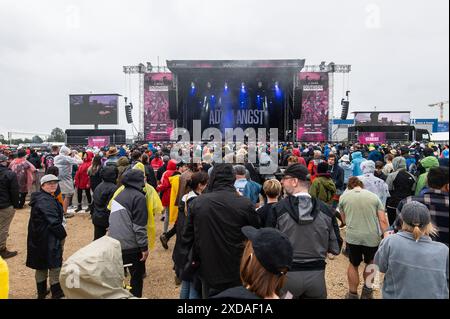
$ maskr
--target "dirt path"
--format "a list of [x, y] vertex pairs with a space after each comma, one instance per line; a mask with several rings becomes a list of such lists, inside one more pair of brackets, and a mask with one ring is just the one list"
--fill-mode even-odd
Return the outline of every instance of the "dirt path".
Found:
[[[8, 240], [8, 248], [11, 250], [19, 250], [18, 256], [7, 260], [10, 271], [10, 298], [23, 298], [28, 299], [36, 297], [36, 290], [34, 278], [34, 270], [30, 269], [25, 266], [26, 254], [26, 248], [27, 228], [29, 216], [29, 209], [17, 210], [10, 231], [10, 236]], [[159, 221], [159, 214], [156, 219], [157, 233], [157, 242], [147, 261], [147, 278], [145, 278], [143, 296], [147, 298], [167, 298], [178, 299], [179, 293], [179, 287], [175, 283], [174, 273], [172, 269], [173, 265], [171, 257], [172, 253], [172, 249], [175, 243], [175, 236], [169, 243], [169, 250], [164, 250], [159, 242], [159, 236], [162, 232], [163, 223]], [[68, 235], [64, 249], [64, 258], [66, 259], [76, 251], [90, 242], [93, 238], [93, 226], [88, 214], [82, 213], [68, 220], [68, 225], [67, 229]], [[340, 255], [333, 260], [329, 260], [327, 268], [326, 277], [329, 298], [343, 298], [347, 290], [347, 285], [346, 272], [348, 261], [344, 256]], [[376, 290], [375, 294], [376, 298], [380, 298], [380, 292]]]

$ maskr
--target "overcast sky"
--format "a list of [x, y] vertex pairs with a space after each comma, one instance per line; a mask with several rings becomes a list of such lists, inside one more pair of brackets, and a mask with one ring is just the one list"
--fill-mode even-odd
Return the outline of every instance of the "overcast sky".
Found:
[[[130, 94], [136, 106], [138, 101], [138, 86], [135, 78], [129, 86], [121, 67], [149, 61], [156, 65], [158, 55], [161, 63], [167, 59], [306, 59], [306, 64], [318, 64], [322, 61], [353, 65], [348, 79], [351, 92], [351, 111], [366, 110], [411, 110], [414, 118], [438, 118], [438, 109], [429, 109], [428, 104], [449, 99], [449, 0], [393, 0], [375, 1], [353, 0], [339, 1], [331, 0], [309, 1], [287, 0], [268, 1], [260, 0], [132, 0], [128, 1], [96, 0], [83, 1], [77, 0], [0, 0], [0, 134], [10, 131], [39, 132], [46, 133], [56, 126], [69, 129], [69, 107], [68, 95], [74, 93], [108, 93]], [[342, 75], [336, 75], [335, 97], [339, 101], [344, 87]], [[131, 132], [121, 107], [119, 127]], [[336, 108], [335, 115], [340, 116], [340, 109]]]

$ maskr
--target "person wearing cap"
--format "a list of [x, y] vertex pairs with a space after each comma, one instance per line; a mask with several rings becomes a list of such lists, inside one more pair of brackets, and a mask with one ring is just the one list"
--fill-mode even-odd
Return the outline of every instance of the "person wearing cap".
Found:
[[288, 273], [285, 289], [291, 292], [295, 298], [327, 298], [327, 292], [325, 278], [325, 271], [327, 254], [339, 255], [340, 249], [339, 238], [340, 240], [339, 229], [335, 216], [330, 207], [322, 201], [312, 197], [308, 192], [310, 186], [308, 169], [300, 164], [294, 164], [287, 168], [281, 181], [284, 189], [288, 196], [274, 205], [274, 214], [276, 221], [276, 228], [287, 235], [293, 247], [293, 259], [292, 270]]
[[380, 272], [385, 273], [382, 294], [384, 299], [449, 299], [448, 285], [449, 281], [449, 247], [441, 243], [432, 241], [431, 236], [436, 235], [436, 230], [433, 225], [429, 209], [423, 204], [416, 201], [411, 201], [404, 205], [401, 210], [402, 222], [401, 231], [396, 234], [388, 236], [382, 241], [373, 261], [378, 267]]
[[32, 193], [30, 202], [31, 210], [28, 226], [26, 266], [36, 270], [35, 278], [37, 287], [38, 299], [45, 299], [47, 292], [47, 279], [49, 276], [52, 299], [59, 299], [64, 297], [59, 281], [59, 275], [62, 264], [63, 256], [63, 242], [67, 235], [63, 223], [63, 217], [64, 211], [62, 206], [55, 196], [59, 180], [55, 175], [47, 174], [42, 177], [40, 182], [41, 188], [39, 192]]
[[16, 173], [15, 173], [7, 167], [8, 157], [0, 153], [0, 256], [4, 259], [13, 257], [17, 255], [17, 251], [10, 251], [5, 248], [10, 226], [15, 214], [15, 209], [19, 208], [19, 186]]
[[259, 229], [249, 226], [242, 227], [242, 232], [247, 238], [240, 264], [240, 273], [242, 285], [228, 289], [213, 297], [215, 299], [279, 299], [282, 295], [282, 289], [286, 281], [288, 272], [291, 267], [293, 259], [293, 248], [287, 235], [273, 228], [263, 228]]
[[58, 176], [60, 180], [59, 185], [61, 189], [62, 195], [64, 199], [64, 206], [63, 204], [64, 213], [67, 213], [68, 206], [75, 191], [74, 186], [73, 174], [72, 173], [74, 165], [80, 165], [84, 162], [80, 157], [72, 152], [67, 146], [62, 146], [59, 155], [54, 158], [54, 164], [58, 167], [59, 171], [59, 176]]
[[[389, 225], [386, 217], [384, 205], [376, 194], [365, 189], [362, 181], [357, 177], [350, 177], [348, 185], [348, 190], [340, 197], [339, 204], [339, 211], [344, 222], [347, 226], [346, 233], [346, 246], [348, 250], [350, 264], [347, 271], [349, 290], [345, 297], [348, 299], [358, 299], [358, 287], [360, 283], [359, 272], [359, 266], [363, 260], [365, 264], [364, 275], [364, 279], [367, 279], [370, 274], [367, 267], [373, 263], [373, 259], [381, 240], [381, 235], [388, 229]], [[373, 289], [365, 284], [362, 291], [361, 299], [373, 299]]]
[[427, 175], [427, 184], [428, 188], [422, 195], [416, 196], [410, 196], [402, 200], [397, 207], [397, 219], [394, 225], [396, 229], [401, 229], [401, 218], [400, 213], [404, 205], [412, 201], [417, 201], [426, 205], [430, 211], [432, 220], [438, 231], [438, 236], [432, 236], [433, 240], [449, 245], [449, 169], [446, 167], [435, 167], [430, 169]]
[[234, 186], [235, 177], [233, 166], [228, 163], [221, 163], [214, 166], [209, 179], [207, 190], [191, 202], [190, 209], [191, 215], [182, 237], [194, 247], [195, 255], [200, 258], [198, 273], [202, 283], [202, 297], [206, 298], [230, 288], [240, 285], [239, 265], [243, 250], [242, 242], [246, 239], [240, 229], [245, 226], [259, 227], [259, 220], [252, 203], [249, 199], [238, 194]]

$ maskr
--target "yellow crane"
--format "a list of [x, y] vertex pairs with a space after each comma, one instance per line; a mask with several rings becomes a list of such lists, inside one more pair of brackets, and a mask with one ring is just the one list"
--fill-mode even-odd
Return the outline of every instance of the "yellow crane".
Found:
[[439, 120], [440, 122], [444, 121], [444, 105], [448, 105], [449, 101], [443, 101], [445, 102], [440, 102], [432, 104], [429, 104], [429, 107], [439, 107], [440, 111]]

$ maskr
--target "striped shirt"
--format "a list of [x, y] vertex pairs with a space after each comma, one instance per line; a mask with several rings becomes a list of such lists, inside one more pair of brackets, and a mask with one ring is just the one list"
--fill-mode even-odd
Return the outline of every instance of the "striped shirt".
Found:
[[449, 245], [449, 193], [434, 189], [429, 189], [421, 196], [410, 196], [406, 198], [400, 202], [397, 208], [397, 219], [394, 225], [401, 229], [401, 223], [399, 219], [400, 213], [402, 208], [404, 204], [414, 201], [417, 201], [427, 206], [430, 212], [431, 216], [432, 222], [436, 227], [438, 231], [438, 237], [433, 239], [433, 240]]

